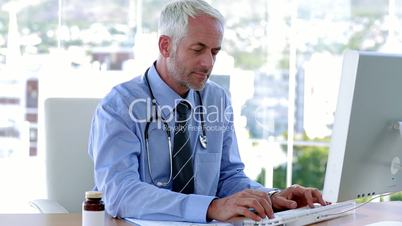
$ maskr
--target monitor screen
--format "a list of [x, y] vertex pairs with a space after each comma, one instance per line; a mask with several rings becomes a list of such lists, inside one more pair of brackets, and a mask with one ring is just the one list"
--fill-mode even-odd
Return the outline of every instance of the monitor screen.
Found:
[[395, 55], [372, 52], [347, 51], [344, 56], [342, 72], [332, 137], [326, 171], [323, 194], [325, 199], [332, 202], [337, 202], [402, 190], [402, 172], [400, 163], [402, 158], [402, 137], [398, 122], [402, 122], [402, 55]]

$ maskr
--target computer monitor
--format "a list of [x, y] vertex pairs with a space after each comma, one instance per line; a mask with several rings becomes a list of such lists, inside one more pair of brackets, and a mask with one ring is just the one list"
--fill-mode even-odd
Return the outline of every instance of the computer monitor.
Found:
[[402, 55], [395, 55], [372, 52], [347, 51], [344, 56], [342, 73], [328, 161], [326, 171], [323, 194], [325, 199], [332, 202], [339, 202], [364, 197], [402, 190], [402, 172], [400, 163], [402, 158], [402, 139], [400, 125], [402, 118]]

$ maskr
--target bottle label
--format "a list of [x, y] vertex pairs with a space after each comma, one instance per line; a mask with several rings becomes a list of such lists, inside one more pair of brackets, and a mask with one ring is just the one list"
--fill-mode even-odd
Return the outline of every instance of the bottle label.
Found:
[[82, 226], [104, 226], [105, 219], [105, 215], [104, 211], [87, 211], [83, 210], [82, 219]]

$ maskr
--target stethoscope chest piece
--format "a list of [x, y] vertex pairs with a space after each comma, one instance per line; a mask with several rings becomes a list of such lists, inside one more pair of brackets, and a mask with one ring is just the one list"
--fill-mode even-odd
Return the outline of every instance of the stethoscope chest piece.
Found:
[[206, 135], [200, 135], [199, 138], [200, 143], [202, 147], [202, 148], [206, 149], [207, 147], [207, 142], [208, 144]]
[[158, 187], [162, 187], [166, 186], [166, 183], [161, 182], [157, 182], [156, 184]]

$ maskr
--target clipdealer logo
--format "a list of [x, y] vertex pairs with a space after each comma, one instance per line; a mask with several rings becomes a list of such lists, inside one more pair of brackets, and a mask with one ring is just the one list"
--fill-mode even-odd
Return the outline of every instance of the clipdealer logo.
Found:
[[[156, 123], [159, 129], [163, 129], [164, 122], [168, 123], [173, 122], [178, 122], [175, 117], [175, 110], [173, 106], [169, 105], [162, 105], [148, 97], [149, 98], [139, 98], [132, 101], [129, 106], [128, 113], [131, 120], [136, 123], [145, 123], [149, 122]], [[231, 128], [223, 128], [233, 124], [233, 110], [231, 105], [226, 106], [225, 100], [221, 98], [218, 104], [205, 106], [203, 105], [194, 105], [188, 101], [191, 109], [190, 114], [183, 120], [180, 122], [194, 120], [199, 125], [203, 117], [205, 125], [207, 131], [211, 131], [233, 129]], [[188, 130], [200, 130], [199, 126], [189, 126]], [[174, 106], [175, 106], [184, 99], [176, 99], [174, 102]]]

